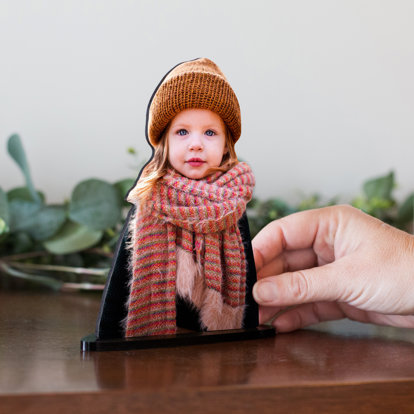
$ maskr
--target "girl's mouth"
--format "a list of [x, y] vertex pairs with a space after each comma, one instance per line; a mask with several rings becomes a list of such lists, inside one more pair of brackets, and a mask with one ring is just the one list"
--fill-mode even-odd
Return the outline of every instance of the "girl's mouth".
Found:
[[194, 167], [198, 167], [204, 164], [205, 162], [205, 161], [199, 158], [192, 158], [186, 161], [190, 166]]

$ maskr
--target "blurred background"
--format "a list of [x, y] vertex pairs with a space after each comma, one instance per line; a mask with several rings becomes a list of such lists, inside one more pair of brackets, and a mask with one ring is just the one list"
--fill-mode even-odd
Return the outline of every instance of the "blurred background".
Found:
[[211, 0], [207, 1], [183, 0], [162, 1], [102, 0], [20, 1], [2, 0], [0, 4], [0, 186], [5, 190], [25, 184], [22, 175], [6, 151], [7, 138], [14, 133], [20, 134], [28, 157], [35, 186], [43, 190], [49, 203], [60, 202], [69, 197], [75, 185], [84, 179], [95, 177], [112, 182], [137, 175], [136, 163], [126, 151], [130, 147], [135, 148], [142, 159], [147, 160], [152, 152], [145, 139], [145, 113], [151, 95], [163, 75], [179, 62], [203, 56], [213, 59], [222, 69], [239, 98], [242, 111], [242, 137], [236, 147], [239, 156], [251, 163], [257, 178], [256, 196], [264, 198], [278, 196], [290, 201], [302, 194], [317, 192], [329, 198], [339, 195], [345, 200], [359, 192], [362, 180], [395, 170], [399, 196], [403, 197], [414, 188], [413, 160], [414, 148], [414, 1], [348, 0], [344, 1], [318, 0], [269, 1]]

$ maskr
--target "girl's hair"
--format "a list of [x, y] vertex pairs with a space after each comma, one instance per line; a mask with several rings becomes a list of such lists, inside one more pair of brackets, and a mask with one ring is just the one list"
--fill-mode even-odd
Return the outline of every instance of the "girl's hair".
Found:
[[[154, 154], [152, 159], [144, 168], [140, 178], [134, 190], [134, 196], [137, 196], [141, 202], [147, 200], [153, 187], [167, 172], [169, 167], [171, 168], [168, 158], [169, 149], [168, 148], [168, 144], [167, 133], [169, 129], [169, 125], [168, 124], [154, 150]], [[235, 150], [235, 144], [229, 129], [225, 125], [225, 132], [226, 146], [228, 150], [224, 155], [220, 166], [212, 168], [206, 172], [209, 175], [217, 171], [226, 172], [239, 163]]]

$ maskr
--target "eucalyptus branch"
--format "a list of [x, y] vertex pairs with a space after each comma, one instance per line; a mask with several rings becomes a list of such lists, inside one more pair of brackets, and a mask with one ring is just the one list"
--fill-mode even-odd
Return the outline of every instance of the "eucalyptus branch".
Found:
[[63, 283], [61, 290], [64, 291], [85, 290], [96, 291], [101, 291], [104, 289], [105, 285], [103, 284], [99, 284], [83, 282], [84, 283]]
[[10, 266], [17, 268], [30, 270], [34, 270], [55, 271], [72, 273], [76, 274], [93, 275], [106, 277], [109, 270], [109, 268], [98, 269], [96, 268], [91, 268], [75, 267], [55, 265], [48, 265], [27, 263], [23, 263], [12, 261], [12, 262], [2, 260]]
[[27, 280], [37, 283], [45, 285], [55, 290], [60, 290], [63, 284], [63, 282], [50, 277], [39, 275], [35, 276], [31, 274], [17, 270], [5, 263], [0, 261], [0, 269], [4, 271], [8, 275]]

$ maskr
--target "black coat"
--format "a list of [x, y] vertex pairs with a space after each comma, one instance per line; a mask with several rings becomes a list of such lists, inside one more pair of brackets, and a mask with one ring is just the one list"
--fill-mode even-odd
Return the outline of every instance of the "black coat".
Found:
[[[123, 338], [125, 334], [122, 322], [127, 315], [128, 310], [126, 305], [129, 295], [129, 289], [128, 284], [130, 277], [130, 272], [128, 267], [129, 259], [129, 252], [126, 246], [128, 235], [129, 221], [133, 218], [135, 208], [132, 207], [127, 218], [116, 248], [114, 257], [102, 298], [101, 306], [96, 326], [96, 337], [100, 339]], [[253, 286], [256, 281], [256, 272], [247, 217], [245, 213], [241, 218], [238, 223], [244, 247], [247, 265], [246, 280], [246, 309], [244, 314], [243, 325], [244, 328], [253, 328], [258, 326], [258, 307], [252, 296], [252, 292]], [[177, 296], [176, 301], [176, 316], [177, 326], [197, 331], [201, 330], [197, 311], [187, 304], [188, 303]]]

